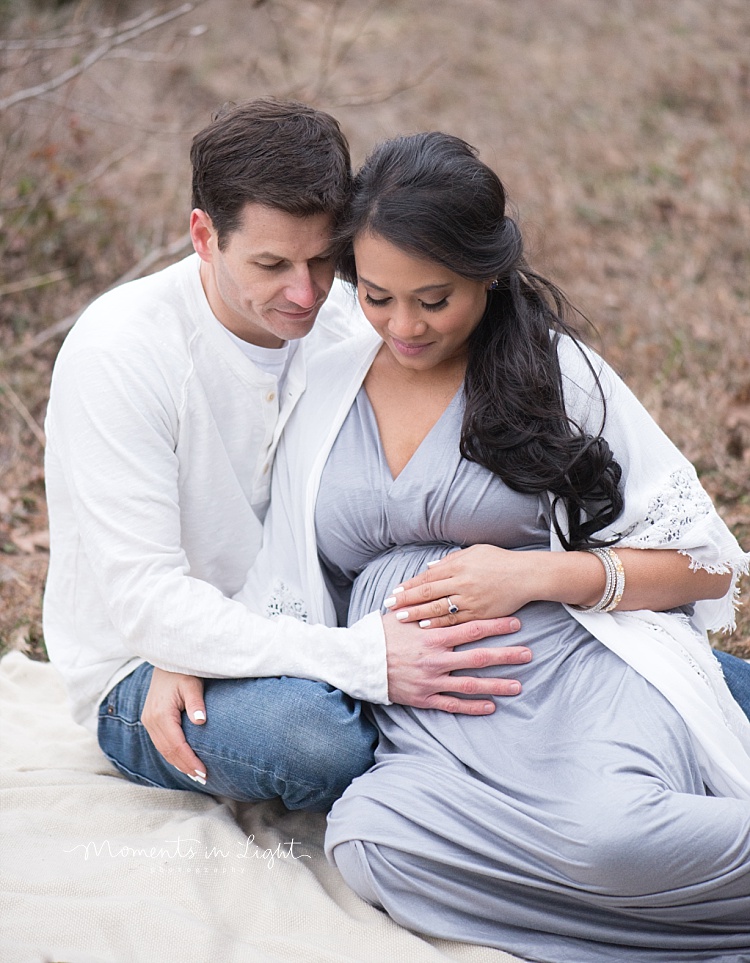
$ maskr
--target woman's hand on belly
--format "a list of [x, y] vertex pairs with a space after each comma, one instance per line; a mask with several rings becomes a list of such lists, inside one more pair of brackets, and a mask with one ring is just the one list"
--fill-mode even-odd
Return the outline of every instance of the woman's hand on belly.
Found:
[[440, 628], [476, 620], [511, 616], [531, 601], [537, 600], [541, 569], [549, 553], [538, 551], [511, 551], [490, 545], [480, 544], [450, 553], [440, 560], [430, 563], [425, 571], [395, 587], [385, 605], [400, 622], [419, 622], [424, 628]]
[[[507, 550], [491, 545], [479, 544], [449, 554], [429, 564], [427, 570], [395, 587], [384, 604], [402, 622], [418, 622], [422, 628], [441, 628], [480, 619], [508, 617], [530, 602], [539, 601], [557, 602], [573, 606], [591, 607], [600, 599], [605, 588], [606, 571], [599, 559], [589, 551], [554, 552], [542, 550]], [[663, 611], [707, 598], [721, 598], [731, 587], [731, 574], [691, 569], [691, 559], [675, 550], [616, 548], [625, 572], [624, 591], [617, 605], [619, 611], [646, 609]]]

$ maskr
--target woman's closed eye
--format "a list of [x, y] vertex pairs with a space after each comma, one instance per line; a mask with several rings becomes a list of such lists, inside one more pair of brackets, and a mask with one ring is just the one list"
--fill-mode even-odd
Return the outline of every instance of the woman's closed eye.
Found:
[[420, 303], [423, 308], [428, 311], [438, 311], [447, 306], [448, 302], [448, 298], [444, 296], [440, 301], [431, 303], [421, 302]]
[[365, 293], [364, 298], [366, 303], [374, 307], [383, 307], [390, 301], [389, 297], [378, 299], [373, 298], [369, 293]]
[[[420, 301], [420, 305], [424, 310], [431, 311], [438, 311], [447, 306], [448, 300], [446, 296], [439, 301], [431, 303]], [[385, 307], [392, 298], [388, 297], [379, 299], [373, 298], [369, 293], [365, 293], [364, 298], [367, 304], [374, 307]]]

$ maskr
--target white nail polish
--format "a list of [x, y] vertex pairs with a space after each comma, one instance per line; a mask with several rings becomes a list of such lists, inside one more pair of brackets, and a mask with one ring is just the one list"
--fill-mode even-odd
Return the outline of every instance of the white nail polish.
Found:
[[203, 711], [199, 710], [194, 712], [193, 717], [194, 721], [205, 721], [206, 717]]
[[207, 773], [198, 769], [195, 769], [194, 771], [196, 775], [204, 779], [205, 781]]
[[428, 628], [431, 624], [431, 620], [426, 619], [428, 620], [422, 620], [418, 623], [420, 627], [424, 628]]
[[385, 608], [390, 608], [395, 605], [396, 601], [395, 595], [385, 599], [384, 603], [383, 603]]
[[206, 785], [206, 779], [196, 775], [192, 775], [188, 774], [188, 776], [191, 780], [204, 786]]
[[431, 568], [439, 564], [444, 560], [442, 559], [436, 559], [438, 560], [434, 560], [427, 563], [427, 568]]
[[403, 587], [404, 586], [397, 586], [397, 587], [393, 589], [393, 594], [399, 594], [404, 592], [405, 591]]
[[400, 611], [396, 613], [396, 619], [400, 621], [403, 621], [409, 618], [409, 613], [405, 611]]

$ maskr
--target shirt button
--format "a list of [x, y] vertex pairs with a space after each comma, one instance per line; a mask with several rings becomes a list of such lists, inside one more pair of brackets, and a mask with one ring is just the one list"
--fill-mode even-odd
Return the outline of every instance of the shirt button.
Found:
[[276, 398], [276, 393], [273, 391], [271, 391], [267, 394], [266, 399], [268, 403], [273, 402]]

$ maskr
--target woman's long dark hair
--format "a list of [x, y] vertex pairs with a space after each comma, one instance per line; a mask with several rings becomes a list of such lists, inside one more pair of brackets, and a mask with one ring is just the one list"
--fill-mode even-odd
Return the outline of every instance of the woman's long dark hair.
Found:
[[[552, 521], [566, 549], [579, 549], [602, 543], [593, 534], [615, 520], [622, 511], [621, 469], [604, 438], [587, 434], [566, 415], [557, 346], [561, 334], [570, 336], [581, 351], [576, 332], [567, 319], [572, 309], [557, 286], [530, 270], [524, 259], [522, 236], [515, 221], [506, 215], [506, 194], [499, 177], [478, 158], [475, 149], [457, 137], [435, 132], [396, 138], [377, 145], [355, 177], [352, 205], [343, 231], [339, 273], [354, 285], [357, 280], [352, 241], [364, 232], [375, 234], [412, 255], [431, 260], [466, 278], [483, 282], [498, 279], [489, 294], [485, 313], [471, 337], [464, 384], [465, 406], [460, 445], [462, 456], [485, 466], [516, 492], [553, 493]], [[560, 499], [566, 507], [569, 532], [567, 538], [558, 525], [554, 508]], [[604, 412], [607, 406], [595, 371], [584, 353], [600, 394]]]

